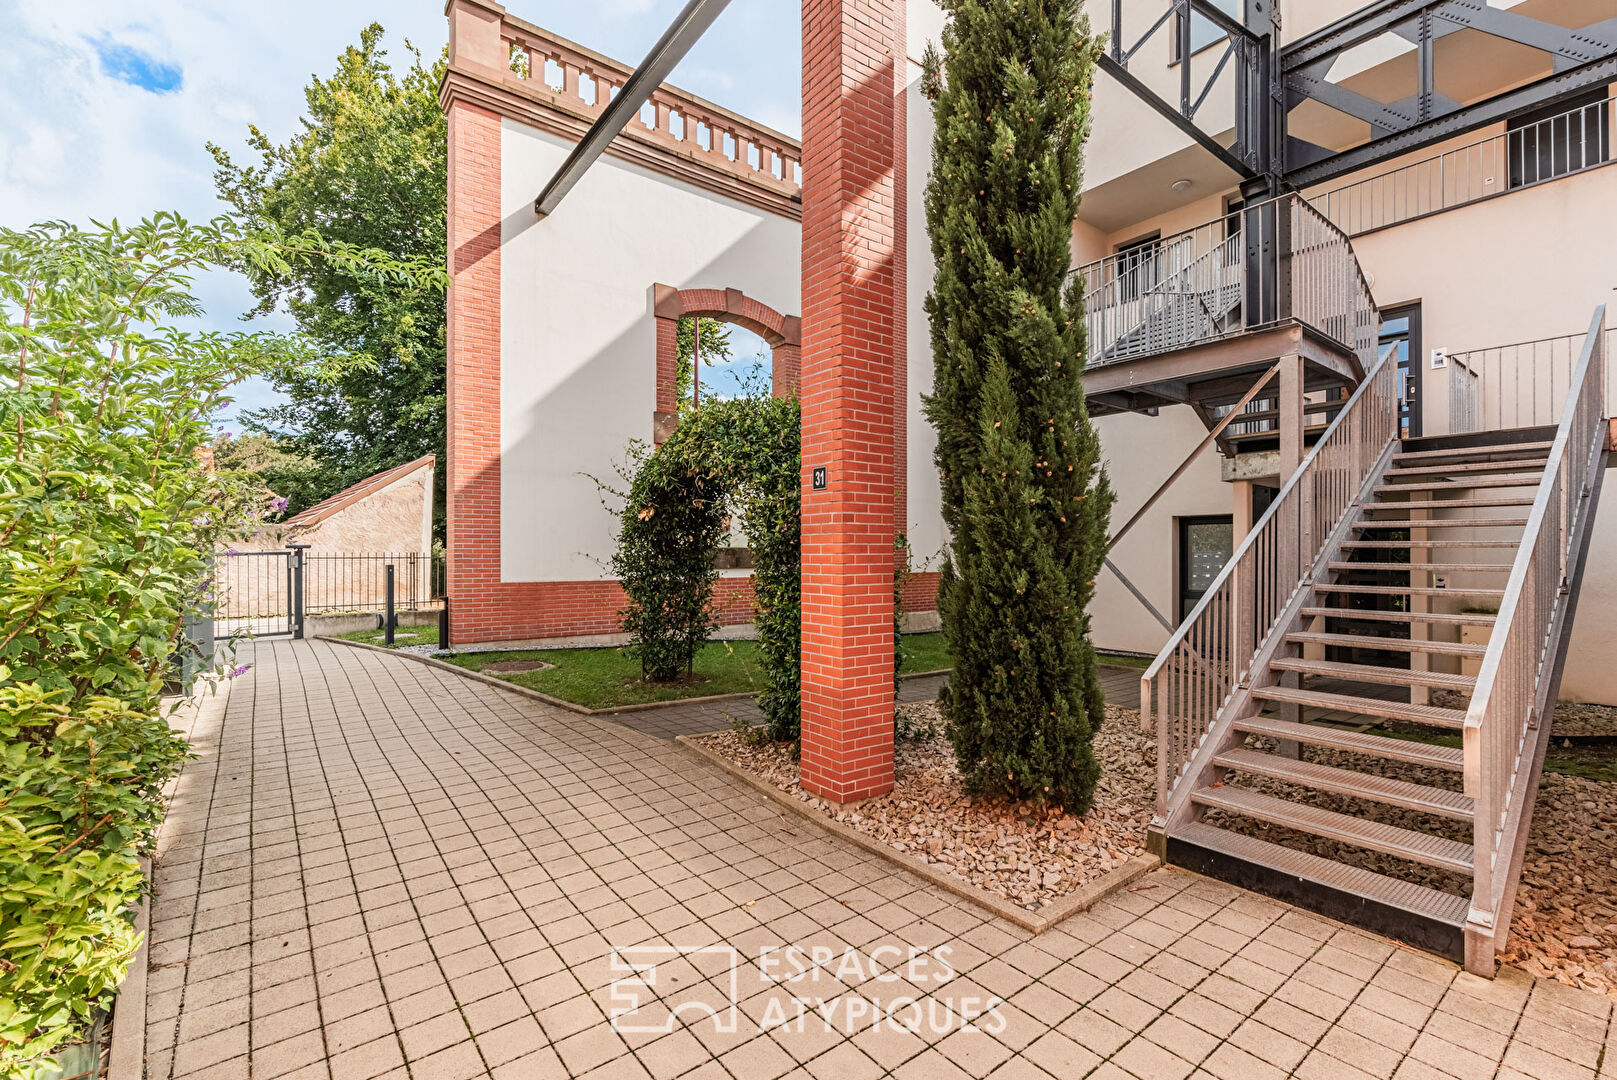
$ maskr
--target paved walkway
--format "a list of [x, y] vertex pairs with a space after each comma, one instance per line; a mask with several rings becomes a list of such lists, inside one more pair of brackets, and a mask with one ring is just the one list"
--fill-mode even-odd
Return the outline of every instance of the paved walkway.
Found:
[[792, 817], [666, 741], [610, 723], [574, 715], [400, 658], [323, 642], [260, 644], [250, 672], [201, 709], [190, 729], [197, 758], [182, 774], [160, 842], [153, 905], [147, 1078], [314, 1078], [724, 1080], [909, 1080], [1223, 1077], [1584, 1078], [1613, 1075], [1609, 1001], [1511, 973], [1491, 983], [1390, 943], [1179, 870], [1162, 870], [1041, 937], [1030, 936]]
[[[762, 722], [762, 715], [752, 698], [734, 698], [726, 700], [661, 706], [657, 708], [619, 713], [610, 718], [614, 723], [665, 739], [672, 739], [680, 735], [699, 734], [728, 729], [740, 721], [750, 725]], [[1140, 697], [1139, 669], [1107, 665], [1100, 668], [1100, 680], [1107, 702], [1121, 707], [1138, 709]], [[925, 675], [901, 680], [898, 701], [906, 703], [935, 700], [947, 679], [947, 675]]]

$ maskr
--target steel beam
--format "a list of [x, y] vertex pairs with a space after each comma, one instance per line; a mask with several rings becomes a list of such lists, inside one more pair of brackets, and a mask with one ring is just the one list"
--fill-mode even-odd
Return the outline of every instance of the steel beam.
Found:
[[1216, 141], [1132, 74], [1120, 63], [1109, 56], [1102, 54], [1099, 58], [1100, 67], [1204, 149], [1242, 178], [1251, 179], [1259, 174], [1234, 153]]
[[[1493, 7], [1485, 0], [1384, 0], [1282, 49], [1281, 60], [1287, 112], [1304, 100], [1314, 100], [1371, 124], [1371, 140], [1340, 154], [1293, 141], [1286, 159], [1285, 180], [1294, 187], [1310, 186], [1464, 132], [1549, 103], [1579, 89], [1609, 81], [1617, 69], [1617, 18], [1574, 29]], [[1468, 28], [1550, 54], [1555, 73], [1549, 78], [1466, 107], [1437, 92], [1433, 47], [1437, 39]], [[1418, 89], [1413, 96], [1387, 105], [1326, 80], [1332, 65], [1346, 50], [1391, 33], [1416, 46]]]
[[1558, 100], [1585, 89], [1606, 84], [1617, 78], [1617, 54], [1604, 59], [1578, 67], [1414, 125], [1313, 163], [1287, 170], [1286, 181], [1298, 189], [1311, 187], [1456, 135], [1552, 104]]
[[533, 206], [539, 218], [549, 215], [631, 120], [689, 50], [727, 6], [730, 0], [690, 0], [619, 90], [536, 199]]

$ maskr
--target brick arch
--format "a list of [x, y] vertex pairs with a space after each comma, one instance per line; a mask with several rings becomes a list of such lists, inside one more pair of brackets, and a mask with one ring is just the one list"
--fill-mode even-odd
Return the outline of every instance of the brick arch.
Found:
[[695, 288], [681, 289], [657, 283], [653, 287], [653, 312], [657, 321], [657, 400], [654, 435], [660, 443], [678, 420], [674, 386], [677, 355], [677, 329], [679, 318], [690, 316], [712, 318], [738, 325], [762, 337], [772, 350], [772, 388], [777, 397], [797, 394], [801, 368], [801, 317], [785, 315], [736, 289]]

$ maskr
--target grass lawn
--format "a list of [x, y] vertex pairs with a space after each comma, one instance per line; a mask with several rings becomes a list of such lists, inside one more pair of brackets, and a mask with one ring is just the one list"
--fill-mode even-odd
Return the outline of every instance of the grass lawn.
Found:
[[[1547, 751], [1543, 769], [1547, 772], [1607, 782], [1617, 781], [1617, 747], [1607, 744], [1582, 742], [1565, 745], [1553, 741]], [[1386, 724], [1368, 729], [1371, 734], [1457, 748], [1463, 745], [1462, 735], [1435, 732], [1409, 725], [1387, 722]]]
[[[465, 653], [443, 659], [472, 671], [481, 671], [488, 665], [506, 661], [541, 660], [555, 667], [538, 671], [489, 674], [591, 709], [679, 700], [699, 696], [756, 692], [763, 686], [755, 641], [708, 642], [697, 658], [694, 677], [690, 682], [670, 685], [641, 682], [639, 664], [615, 647], [606, 647]], [[953, 666], [943, 634], [933, 632], [904, 635], [903, 674], [942, 670]], [[437, 625], [417, 627], [400, 627], [396, 633], [396, 646], [438, 644]], [[1142, 668], [1149, 664], [1148, 658], [1101, 654], [1100, 663]], [[347, 633], [342, 638], [374, 645], [383, 645], [382, 630]]]
[[[443, 658], [460, 667], [480, 672], [489, 665], [507, 661], [541, 660], [554, 666], [548, 669], [515, 673], [489, 672], [499, 678], [591, 709], [678, 700], [692, 697], [759, 691], [763, 684], [756, 641], [717, 641], [708, 643], [697, 656], [693, 681], [672, 685], [641, 682], [639, 663], [616, 647], [532, 650], [465, 653]], [[941, 633], [906, 635], [904, 672], [927, 671], [949, 666]], [[422, 627], [424, 638], [407, 640], [401, 630], [396, 639], [401, 646], [436, 640], [436, 627]], [[380, 630], [343, 635], [346, 639], [381, 645]]]
[[1149, 667], [1153, 661], [1155, 657], [1103, 652], [1098, 652], [1097, 657], [1099, 664], [1103, 665], [1136, 668], [1143, 670]]
[[[428, 625], [420, 626], [398, 626], [395, 633], [395, 646], [410, 646], [428, 644], [438, 645], [438, 625], [436, 621]], [[383, 629], [360, 631], [338, 635], [343, 639], [381, 646], [385, 644]]]

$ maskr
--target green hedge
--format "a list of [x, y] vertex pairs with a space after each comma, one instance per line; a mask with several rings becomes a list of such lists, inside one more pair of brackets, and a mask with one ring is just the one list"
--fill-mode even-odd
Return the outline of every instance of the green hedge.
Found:
[[158, 713], [185, 615], [206, 604], [212, 552], [221, 539], [252, 527], [266, 495], [253, 480], [205, 468], [201, 450], [213, 440], [210, 421], [233, 382], [285, 363], [318, 370], [325, 362], [291, 339], [275, 335], [184, 330], [180, 321], [202, 312], [190, 289], [192, 274], [207, 267], [248, 264], [273, 274], [304, 258], [324, 258], [396, 283], [442, 284], [442, 272], [300, 237], [246, 234], [226, 219], [198, 227], [170, 214], [130, 227], [0, 229], [0, 423], [0, 1078], [27, 1076], [36, 1058], [79, 1036], [97, 1007], [107, 1005], [139, 941], [128, 914], [144, 888], [137, 856], [150, 850], [162, 815], [161, 789], [185, 760], [185, 745]]

